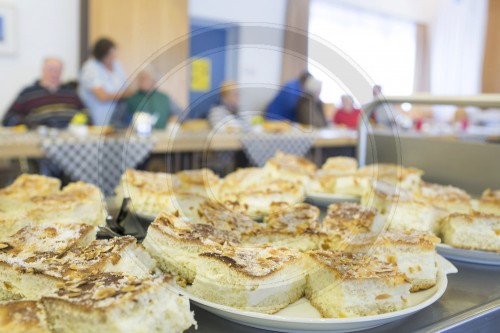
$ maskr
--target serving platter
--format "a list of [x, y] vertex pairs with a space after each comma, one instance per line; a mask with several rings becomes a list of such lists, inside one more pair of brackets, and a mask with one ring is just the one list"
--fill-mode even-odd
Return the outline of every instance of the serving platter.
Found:
[[445, 244], [437, 244], [436, 249], [440, 255], [449, 259], [465, 262], [486, 265], [491, 265], [500, 266], [500, 253], [476, 250], [464, 249], [453, 247], [449, 245]]
[[353, 318], [321, 318], [319, 313], [304, 297], [275, 314], [265, 314], [241, 310], [207, 301], [189, 293], [189, 286], [185, 289], [178, 287], [180, 293], [186, 295], [196, 305], [216, 315], [231, 321], [244, 325], [257, 328], [281, 332], [345, 332], [352, 332], [371, 328], [386, 324], [411, 315], [429, 306], [438, 300], [445, 293], [448, 283], [447, 274], [457, 273], [456, 267], [443, 257], [438, 256], [438, 276], [436, 286], [427, 290], [410, 294], [408, 301], [409, 307], [402, 310], [384, 314]]
[[355, 203], [360, 201], [360, 197], [347, 195], [342, 195], [326, 193], [316, 192], [306, 192], [306, 201], [312, 204], [322, 207], [326, 207], [332, 203], [351, 202]]

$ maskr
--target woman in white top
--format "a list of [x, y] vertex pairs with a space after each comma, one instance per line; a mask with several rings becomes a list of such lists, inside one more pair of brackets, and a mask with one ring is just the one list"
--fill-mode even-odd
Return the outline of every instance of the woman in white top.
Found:
[[95, 43], [92, 53], [92, 57], [85, 62], [82, 68], [80, 76], [79, 93], [80, 97], [88, 108], [94, 124], [98, 126], [103, 126], [108, 124], [119, 100], [130, 96], [134, 92], [130, 89], [125, 87], [126, 81], [126, 76], [121, 66], [117, 60], [117, 52], [115, 43], [109, 39], [101, 38]]

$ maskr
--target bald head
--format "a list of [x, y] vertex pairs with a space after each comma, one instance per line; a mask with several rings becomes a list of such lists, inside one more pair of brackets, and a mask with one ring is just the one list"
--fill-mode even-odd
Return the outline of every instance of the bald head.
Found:
[[50, 90], [57, 90], [61, 83], [61, 77], [63, 66], [63, 64], [61, 60], [57, 58], [50, 57], [45, 59], [43, 63], [41, 81], [40, 79], [40, 84], [44, 87]]

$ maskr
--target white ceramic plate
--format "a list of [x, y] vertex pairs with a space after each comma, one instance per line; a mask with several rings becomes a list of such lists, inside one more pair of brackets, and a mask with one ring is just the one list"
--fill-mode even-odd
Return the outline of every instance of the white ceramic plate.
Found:
[[184, 290], [180, 292], [191, 299], [193, 303], [212, 313], [228, 320], [248, 326], [275, 331], [284, 332], [319, 332], [323, 331], [334, 332], [352, 332], [376, 327], [408, 316], [429, 306], [438, 300], [446, 290], [448, 282], [447, 274], [456, 273], [457, 267], [439, 255], [438, 260], [438, 278], [436, 286], [427, 290], [411, 294], [408, 301], [410, 306], [405, 309], [389, 313], [378, 315], [355, 318], [321, 318], [318, 312], [307, 300], [303, 298], [277, 313], [272, 315], [246, 311], [210, 302], [194, 296]]
[[348, 202], [359, 202], [361, 198], [356, 196], [340, 195], [332, 194], [316, 192], [306, 192], [306, 200], [311, 203], [318, 206], [325, 207], [333, 203]]
[[449, 259], [466, 262], [479, 264], [500, 266], [500, 254], [495, 252], [482, 251], [457, 248], [451, 246], [446, 244], [437, 244], [436, 248], [439, 254]]

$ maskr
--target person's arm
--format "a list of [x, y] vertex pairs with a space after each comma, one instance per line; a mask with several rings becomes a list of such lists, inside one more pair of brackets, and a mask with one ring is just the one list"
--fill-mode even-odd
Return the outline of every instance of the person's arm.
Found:
[[16, 98], [12, 104], [7, 111], [2, 120], [2, 126], [14, 126], [19, 125], [24, 123], [24, 118], [26, 117], [27, 113], [24, 100], [24, 89]]
[[103, 102], [106, 101], [112, 101], [126, 98], [133, 95], [134, 94], [134, 90], [133, 89], [129, 87], [125, 90], [124, 91], [120, 91], [117, 93], [109, 93], [105, 91], [102, 87], [95, 87], [90, 89], [90, 90], [99, 100]]

